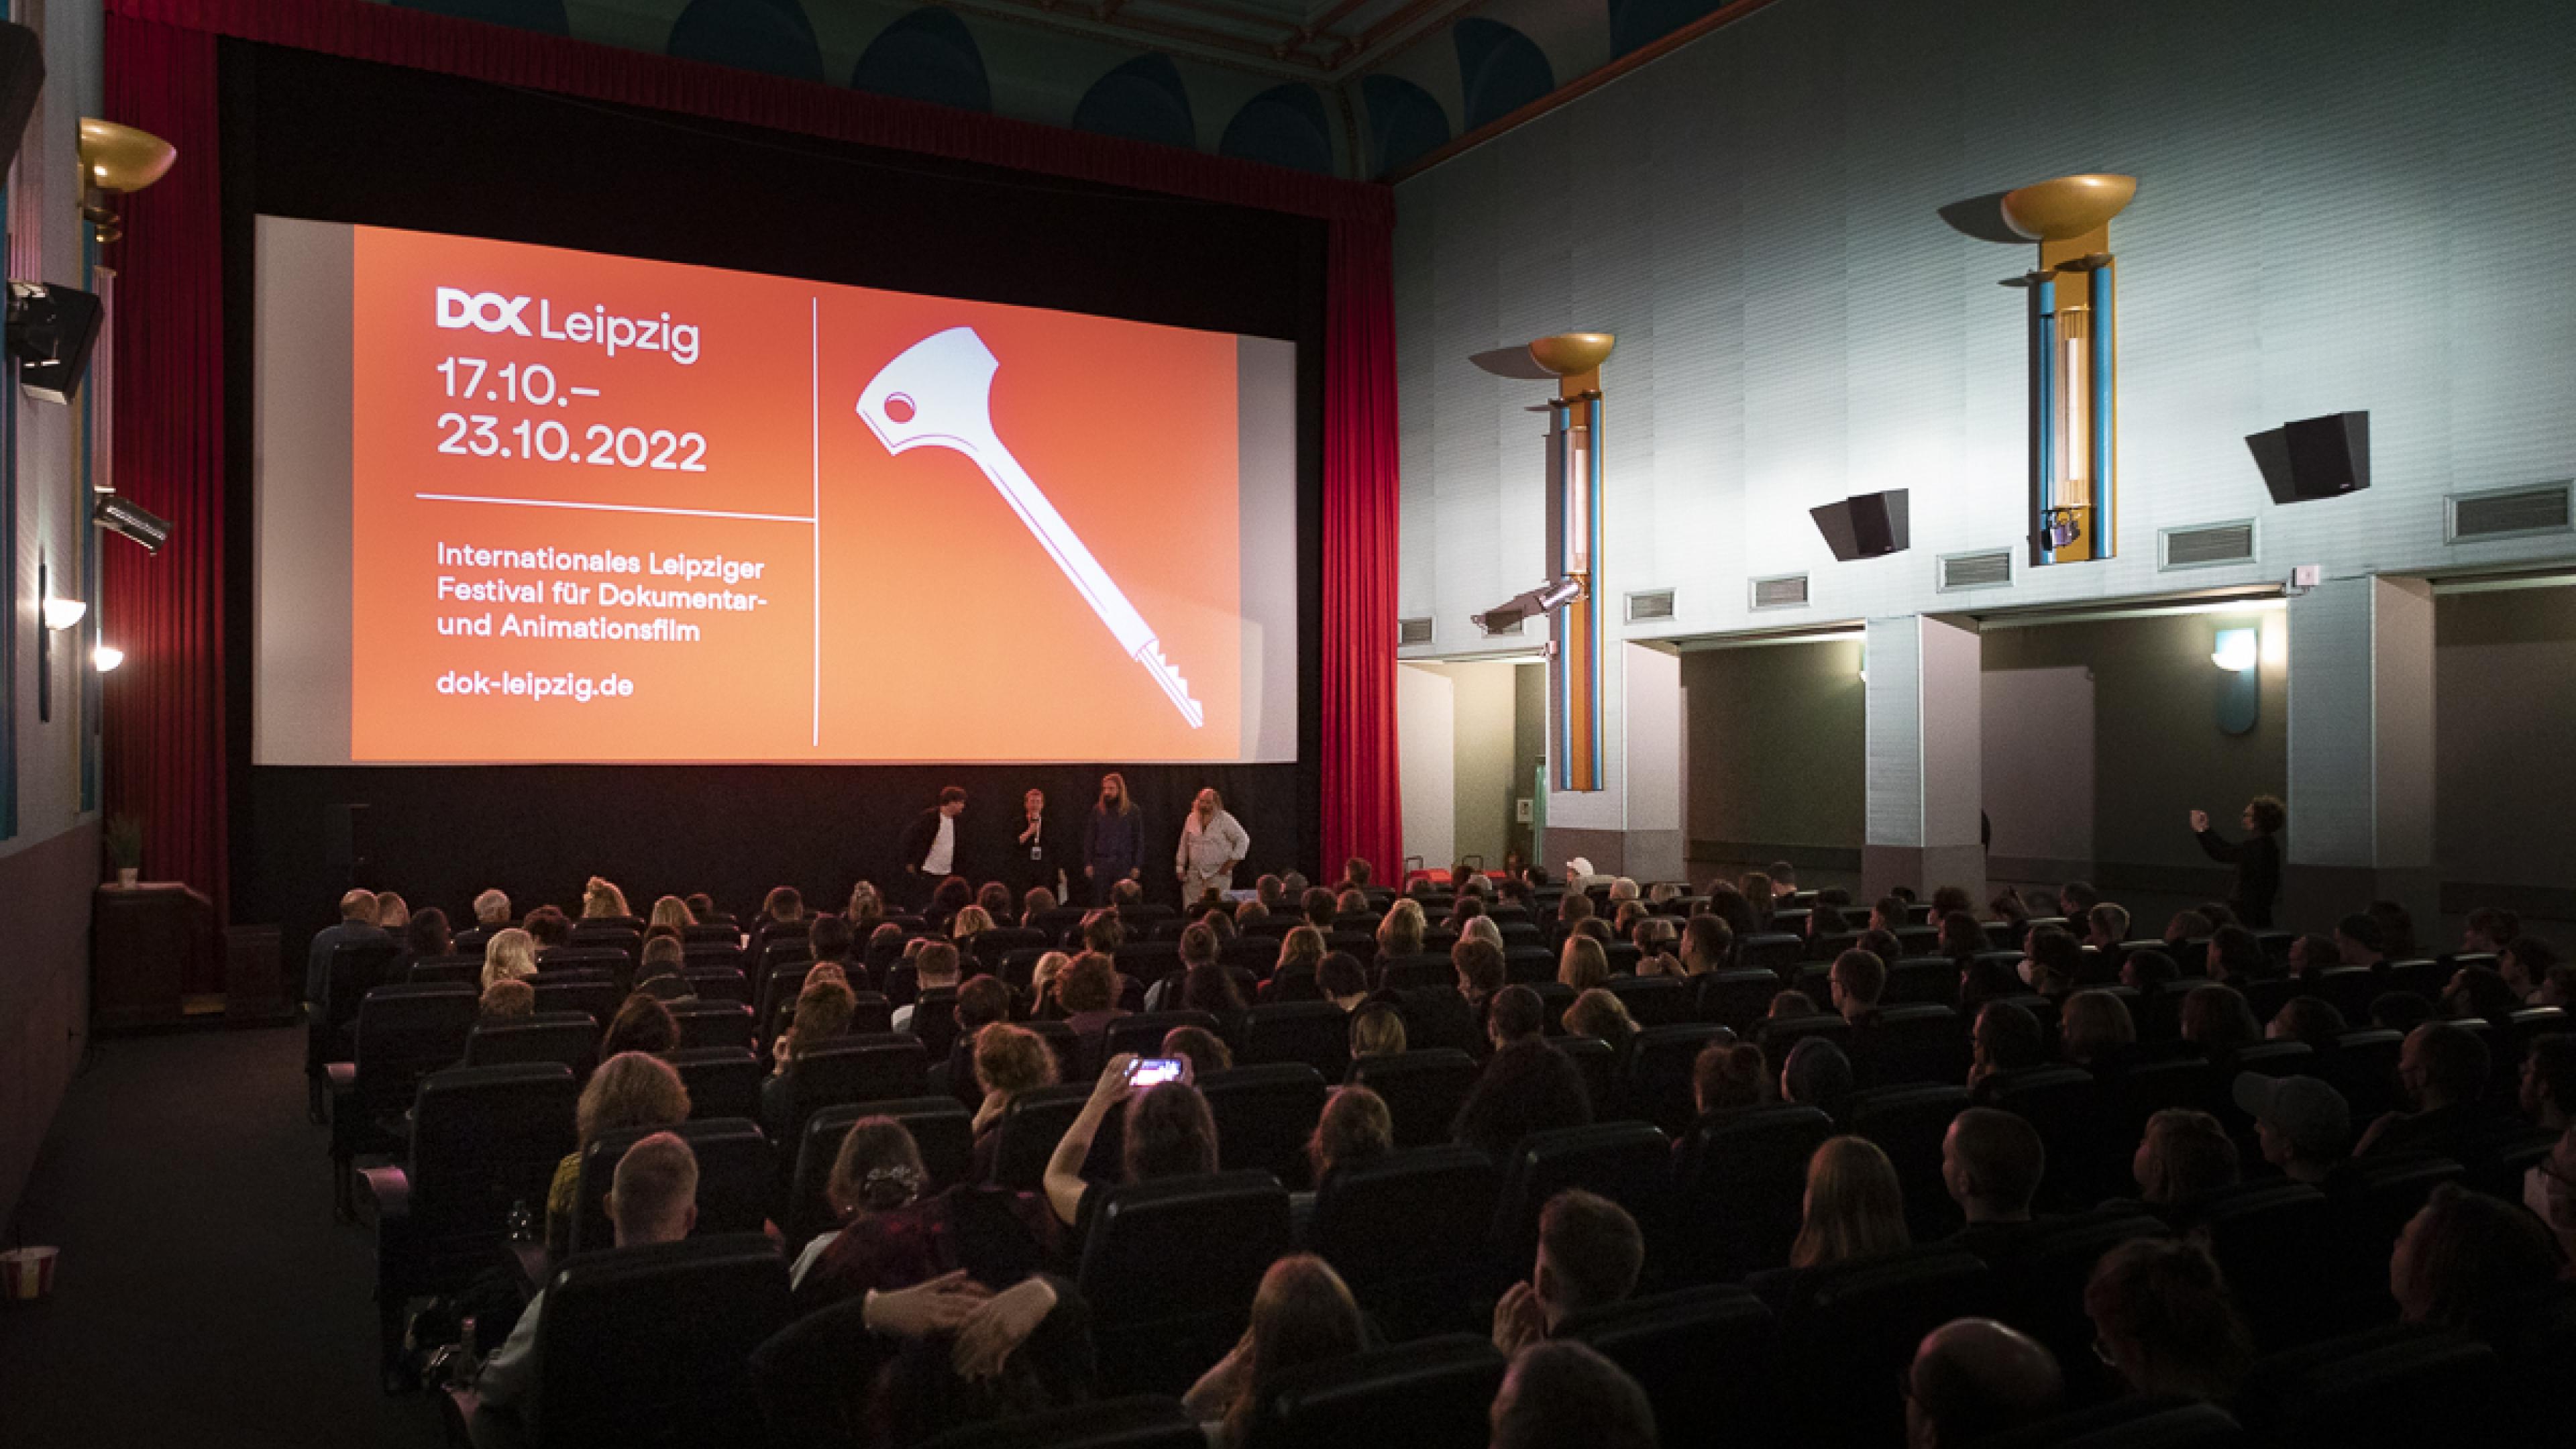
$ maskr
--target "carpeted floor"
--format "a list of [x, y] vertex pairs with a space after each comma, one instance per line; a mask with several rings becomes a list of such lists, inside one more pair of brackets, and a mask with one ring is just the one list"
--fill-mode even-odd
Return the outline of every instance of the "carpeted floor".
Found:
[[376, 1388], [372, 1234], [332, 1221], [327, 1132], [305, 1118], [301, 1031], [292, 1028], [101, 1041], [58, 1115], [18, 1214], [25, 1240], [62, 1248], [54, 1299], [38, 1305], [0, 1305], [0, 1441], [18, 1449], [88, 1446], [338, 1445], [431, 1446], [441, 1443], [434, 1403], [425, 1395], [386, 1399]]

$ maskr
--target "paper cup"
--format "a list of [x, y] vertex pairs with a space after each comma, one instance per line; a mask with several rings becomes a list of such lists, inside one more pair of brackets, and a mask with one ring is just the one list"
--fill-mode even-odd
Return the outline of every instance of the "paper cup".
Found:
[[49, 1246], [32, 1246], [0, 1252], [0, 1295], [13, 1302], [33, 1302], [49, 1297], [59, 1249]]

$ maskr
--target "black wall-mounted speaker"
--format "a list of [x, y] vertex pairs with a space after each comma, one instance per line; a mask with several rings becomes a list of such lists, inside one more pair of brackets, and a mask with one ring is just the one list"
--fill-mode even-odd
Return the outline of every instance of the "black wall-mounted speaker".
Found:
[[2247, 442], [2274, 502], [2283, 504], [2335, 497], [2369, 487], [2368, 412], [2354, 411], [2295, 421], [2276, 429], [2248, 436]]
[[45, 76], [41, 38], [31, 28], [13, 23], [0, 22], [0, 174], [4, 174], [16, 155], [24, 131], [40, 95]]
[[1880, 556], [1905, 550], [1910, 545], [1909, 490], [1898, 489], [1856, 496], [1811, 509], [1811, 515], [1838, 562]]

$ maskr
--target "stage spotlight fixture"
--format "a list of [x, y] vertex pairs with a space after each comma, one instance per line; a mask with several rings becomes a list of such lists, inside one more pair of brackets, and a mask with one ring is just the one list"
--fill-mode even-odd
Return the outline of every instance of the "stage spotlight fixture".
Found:
[[38, 399], [68, 405], [77, 393], [101, 327], [103, 309], [96, 295], [63, 286], [14, 280], [10, 283], [5, 337], [10, 354], [19, 360], [21, 388]]
[[93, 655], [94, 668], [100, 673], [113, 672], [123, 661], [124, 655], [122, 650], [102, 642], [95, 646]]
[[93, 510], [93, 524], [134, 541], [151, 553], [157, 553], [171, 535], [171, 524], [117, 494], [107, 494], [98, 498]]
[[77, 625], [86, 614], [88, 606], [85, 601], [60, 597], [48, 596], [43, 600], [42, 611], [43, 622], [48, 629], [58, 631], [69, 629]]
[[1517, 628], [1529, 618], [1550, 614], [1582, 595], [1584, 586], [1583, 579], [1569, 576], [1523, 593], [1504, 603], [1482, 613], [1471, 616], [1471, 621], [1488, 634], [1506, 632]]

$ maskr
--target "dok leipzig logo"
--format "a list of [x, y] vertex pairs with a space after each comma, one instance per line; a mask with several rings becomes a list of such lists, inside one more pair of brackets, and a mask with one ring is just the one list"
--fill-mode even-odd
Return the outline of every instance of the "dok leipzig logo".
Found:
[[[490, 334], [507, 333], [534, 339], [562, 341], [602, 347], [610, 357], [622, 351], [664, 352], [681, 365], [693, 365], [700, 353], [700, 332], [696, 324], [674, 322], [667, 311], [652, 319], [609, 314], [603, 306], [554, 314], [550, 300], [441, 286], [434, 289], [435, 326], [447, 330], [471, 328]], [[533, 304], [535, 315], [533, 326], [527, 313]]]

